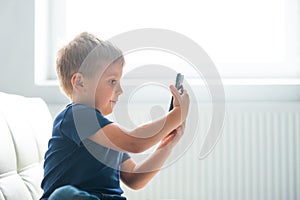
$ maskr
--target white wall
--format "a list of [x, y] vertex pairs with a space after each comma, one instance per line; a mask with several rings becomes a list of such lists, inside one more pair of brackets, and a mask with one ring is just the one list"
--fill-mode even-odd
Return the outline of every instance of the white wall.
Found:
[[1, 61], [0, 68], [1, 72], [0, 87], [0, 91], [11, 93], [15, 93], [27, 96], [39, 96], [51, 103], [63, 103], [68, 101], [61, 93], [57, 86], [38, 86], [34, 84], [34, 0], [0, 0], [0, 23], [1, 27], [0, 36], [0, 55]]

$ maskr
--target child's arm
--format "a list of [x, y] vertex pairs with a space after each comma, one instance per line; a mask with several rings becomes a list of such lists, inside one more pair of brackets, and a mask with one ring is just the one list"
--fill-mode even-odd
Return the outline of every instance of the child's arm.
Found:
[[95, 142], [104, 146], [120, 151], [125, 151], [135, 153], [139, 153], [144, 151], [148, 149], [160, 141], [183, 122], [187, 116], [189, 105], [189, 95], [185, 89], [182, 95], [178, 91], [173, 85], [170, 88], [174, 98], [174, 109], [171, 111], [164, 117], [153, 122], [148, 123], [137, 128], [131, 131], [124, 130], [117, 125], [113, 123], [107, 125], [91, 136], [89, 138]]
[[166, 160], [170, 154], [173, 148], [177, 143], [183, 134], [185, 124], [183, 123], [182, 125], [172, 132], [172, 133], [165, 137], [155, 152], [146, 160], [142, 164], [138, 165], [131, 159], [126, 160], [121, 166], [121, 180], [129, 187], [133, 189], [140, 189], [144, 187], [157, 173], [163, 165]]

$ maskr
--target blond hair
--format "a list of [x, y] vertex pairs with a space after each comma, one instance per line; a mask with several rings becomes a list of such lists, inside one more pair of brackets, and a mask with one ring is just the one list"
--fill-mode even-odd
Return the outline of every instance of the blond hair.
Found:
[[61, 88], [67, 96], [71, 98], [73, 89], [71, 82], [71, 79], [74, 74], [79, 72], [86, 76], [91, 76], [95, 75], [99, 68], [107, 67], [109, 64], [113, 63], [118, 60], [122, 62], [122, 66], [124, 63], [124, 58], [122, 53], [120, 49], [116, 47], [107, 41], [102, 41], [92, 34], [91, 33], [83, 32], [72, 40], [71, 42], [59, 50], [57, 56], [56, 65], [56, 69]]

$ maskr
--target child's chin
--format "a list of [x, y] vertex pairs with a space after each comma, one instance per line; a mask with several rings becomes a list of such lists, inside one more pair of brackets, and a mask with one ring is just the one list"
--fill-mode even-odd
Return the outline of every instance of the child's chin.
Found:
[[112, 113], [111, 109], [110, 111], [103, 112], [102, 115], [104, 116], [108, 115]]
[[115, 107], [116, 103], [117, 102], [111, 102], [111, 109], [113, 109]]

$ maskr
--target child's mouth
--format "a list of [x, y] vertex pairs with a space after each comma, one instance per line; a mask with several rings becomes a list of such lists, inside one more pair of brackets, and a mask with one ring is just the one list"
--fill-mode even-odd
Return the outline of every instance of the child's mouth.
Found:
[[111, 103], [116, 104], [117, 102], [118, 101], [110, 100]]

